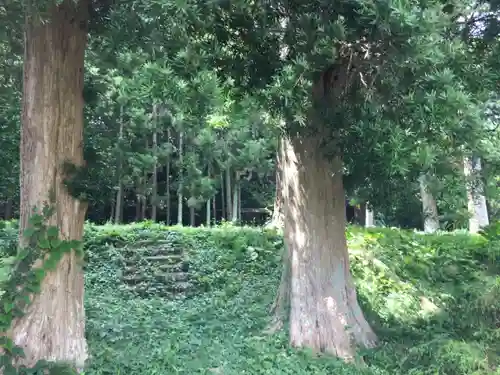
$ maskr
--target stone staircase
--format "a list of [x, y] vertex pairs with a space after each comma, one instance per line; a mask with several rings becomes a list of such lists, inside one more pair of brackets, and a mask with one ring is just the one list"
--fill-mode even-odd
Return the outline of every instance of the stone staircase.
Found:
[[189, 263], [183, 245], [179, 239], [179, 234], [170, 232], [166, 232], [164, 238], [153, 238], [140, 241], [125, 246], [121, 249], [122, 261], [122, 282], [128, 290], [142, 297], [162, 296], [171, 298], [184, 296], [188, 295], [193, 285], [190, 281], [189, 270]]

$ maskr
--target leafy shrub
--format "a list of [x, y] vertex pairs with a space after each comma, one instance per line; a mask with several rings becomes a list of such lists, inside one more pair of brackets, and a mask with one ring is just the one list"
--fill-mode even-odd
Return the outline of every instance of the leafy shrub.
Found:
[[[484, 375], [498, 372], [500, 349], [500, 277], [499, 273], [500, 241], [494, 236], [472, 236], [462, 233], [426, 235], [404, 230], [350, 228], [348, 234], [352, 270], [365, 314], [382, 341], [379, 349], [362, 353], [366, 367], [355, 367], [327, 357], [312, 359], [308, 353], [289, 349], [285, 332], [270, 336], [263, 333], [269, 321], [268, 310], [278, 286], [281, 268], [280, 263], [283, 240], [276, 232], [255, 228], [239, 228], [228, 225], [212, 229], [169, 227], [151, 223], [122, 226], [101, 226], [87, 225], [85, 235], [87, 264], [86, 283], [87, 336], [92, 357], [87, 374], [264, 374], [268, 375], [295, 374], [304, 375], [321, 374], [358, 375], [367, 374], [448, 375]], [[172, 248], [182, 248], [192, 286], [192, 293], [169, 297], [151, 294], [139, 295], [123, 282], [125, 260], [134, 259], [141, 273], [155, 272], [155, 268], [140, 259], [155, 250], [155, 240], [160, 248], [169, 242]]]

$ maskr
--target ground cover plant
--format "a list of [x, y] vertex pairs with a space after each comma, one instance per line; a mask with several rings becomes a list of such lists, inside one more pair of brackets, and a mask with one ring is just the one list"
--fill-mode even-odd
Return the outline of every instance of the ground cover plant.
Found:
[[[457, 233], [425, 235], [410, 231], [391, 229], [369, 229], [350, 227], [347, 234], [352, 268], [362, 306], [382, 342], [376, 350], [359, 352], [358, 364], [347, 364], [327, 356], [316, 358], [309, 352], [290, 349], [285, 331], [270, 335], [266, 330], [270, 322], [269, 308], [274, 299], [280, 276], [283, 239], [276, 231], [259, 228], [224, 226], [209, 229], [172, 227], [147, 222], [139, 224], [99, 226], [88, 224], [85, 232], [87, 337], [90, 355], [88, 374], [412, 374], [498, 374], [499, 357], [500, 281], [498, 274], [499, 243], [495, 225], [482, 236]], [[2, 224], [0, 239], [3, 260], [11, 256], [16, 223]]]

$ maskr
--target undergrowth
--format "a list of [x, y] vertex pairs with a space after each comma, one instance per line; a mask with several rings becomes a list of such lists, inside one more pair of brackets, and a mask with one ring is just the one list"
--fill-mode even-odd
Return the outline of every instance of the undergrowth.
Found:
[[[349, 228], [348, 235], [352, 264], [360, 301], [367, 317], [382, 341], [376, 350], [362, 353], [366, 367], [355, 367], [327, 357], [313, 358], [309, 353], [290, 349], [284, 331], [273, 336], [263, 333], [269, 321], [268, 310], [277, 288], [280, 274], [280, 254], [283, 244], [281, 236], [270, 230], [226, 226], [212, 229], [167, 227], [150, 223], [122, 226], [86, 226], [86, 296], [87, 336], [91, 357], [86, 374], [102, 375], [143, 374], [208, 374], [235, 375], [239, 374], [358, 375], [368, 374], [465, 375], [500, 374], [499, 365], [500, 282], [499, 273], [500, 241], [492, 228], [485, 237], [456, 234], [425, 235], [403, 230]], [[124, 283], [125, 268], [130, 262], [130, 249], [137, 248], [136, 259], [151, 251], [155, 242], [172, 242], [182, 253], [190, 283], [189, 291], [174, 294], [170, 297], [142, 295], [131, 285]], [[13, 230], [7, 226], [0, 234], [0, 246], [8, 257]], [[134, 269], [135, 275], [156, 272], [150, 261], [137, 261]], [[153, 289], [166, 280], [150, 277], [147, 281]]]

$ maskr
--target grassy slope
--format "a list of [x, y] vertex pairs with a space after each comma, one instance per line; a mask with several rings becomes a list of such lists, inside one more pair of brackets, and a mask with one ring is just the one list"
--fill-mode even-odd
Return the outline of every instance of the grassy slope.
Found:
[[[363, 368], [346, 365], [330, 358], [312, 359], [308, 353], [289, 349], [284, 333], [267, 337], [263, 332], [268, 322], [268, 307], [273, 299], [279, 278], [279, 253], [282, 246], [282, 239], [274, 233], [257, 229], [228, 227], [215, 229], [165, 228], [149, 224], [128, 226], [87, 227], [86, 234], [88, 260], [86, 305], [88, 338], [92, 359], [88, 374], [264, 374], [268, 375], [289, 374], [342, 374], [446, 374], [461, 375], [500, 373], [496, 368], [500, 352], [498, 324], [500, 320], [500, 286], [497, 267], [500, 243], [462, 234], [425, 236], [398, 230], [363, 230], [351, 227], [348, 234], [353, 269], [364, 310], [382, 340], [380, 348], [370, 353], [362, 353], [367, 366]], [[190, 262], [194, 296], [189, 298], [140, 297], [122, 283], [124, 245], [133, 248], [133, 244], [146, 238], [166, 238], [183, 248]], [[138, 262], [137, 272], [152, 272], [143, 263]], [[8, 245], [11, 232], [4, 230], [3, 247]]]

